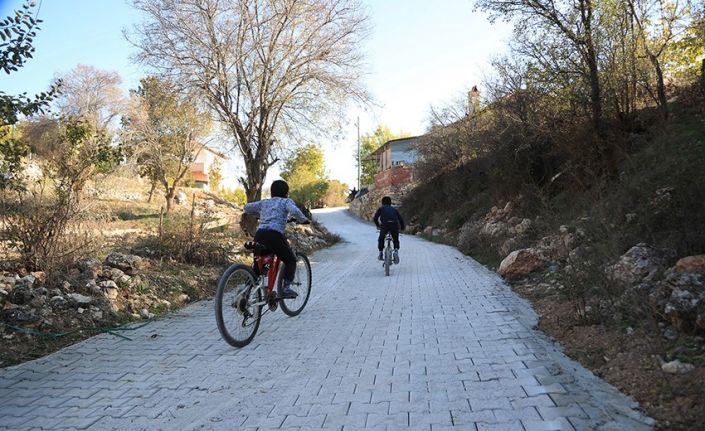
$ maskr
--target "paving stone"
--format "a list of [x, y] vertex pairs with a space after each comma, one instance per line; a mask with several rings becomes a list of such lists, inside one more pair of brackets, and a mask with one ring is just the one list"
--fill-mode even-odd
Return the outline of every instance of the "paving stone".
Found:
[[522, 422], [526, 431], [574, 431], [575, 429], [571, 424], [566, 418], [557, 418], [555, 419], [542, 421], [528, 420], [523, 420]]

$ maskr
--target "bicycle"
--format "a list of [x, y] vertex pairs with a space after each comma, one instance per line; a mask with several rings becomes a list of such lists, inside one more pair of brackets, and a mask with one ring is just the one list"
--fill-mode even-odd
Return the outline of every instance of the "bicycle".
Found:
[[268, 310], [263, 311], [265, 304], [269, 311], [276, 311], [279, 305], [286, 315], [293, 317], [301, 313], [309, 300], [312, 280], [310, 263], [306, 255], [295, 250], [297, 268], [295, 277], [290, 287], [298, 293], [297, 298], [280, 298], [277, 293], [283, 281], [283, 266], [278, 258], [262, 244], [249, 240], [244, 247], [253, 252], [256, 267], [260, 275], [256, 274], [252, 267], [242, 264], [232, 264], [220, 277], [215, 297], [216, 321], [220, 334], [227, 343], [238, 348], [246, 346], [253, 340], [259, 327], [261, 318]]

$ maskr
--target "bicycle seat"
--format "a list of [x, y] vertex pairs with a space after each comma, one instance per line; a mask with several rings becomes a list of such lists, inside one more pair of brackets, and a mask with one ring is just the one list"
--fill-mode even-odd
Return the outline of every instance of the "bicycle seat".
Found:
[[252, 250], [255, 254], [256, 255], [265, 255], [272, 254], [274, 253], [270, 250], [264, 245], [255, 241], [249, 241], [245, 243], [244, 247], [248, 250]]

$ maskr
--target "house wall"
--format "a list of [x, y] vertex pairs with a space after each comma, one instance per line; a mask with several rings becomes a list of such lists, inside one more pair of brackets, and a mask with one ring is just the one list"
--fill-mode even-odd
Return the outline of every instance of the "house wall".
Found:
[[208, 173], [211, 168], [218, 158], [214, 153], [205, 149], [201, 149], [197, 154], [195, 159], [191, 166], [191, 172], [194, 179], [197, 183], [201, 183], [206, 189], [209, 182], [209, 177]]
[[405, 166], [396, 166], [382, 171], [375, 175], [375, 189], [387, 189], [391, 187], [400, 187], [411, 183], [413, 179], [412, 168]]

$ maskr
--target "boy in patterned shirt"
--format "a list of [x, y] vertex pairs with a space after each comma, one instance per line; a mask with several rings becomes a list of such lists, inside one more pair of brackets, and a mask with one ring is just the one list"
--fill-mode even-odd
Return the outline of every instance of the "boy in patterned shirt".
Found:
[[284, 180], [275, 180], [271, 186], [271, 198], [245, 204], [244, 213], [259, 215], [259, 225], [253, 240], [264, 245], [278, 257], [284, 264], [283, 282], [278, 295], [282, 298], [295, 298], [299, 295], [289, 287], [294, 279], [296, 268], [296, 257], [289, 245], [284, 234], [287, 221], [291, 215], [300, 223], [306, 224], [311, 223], [292, 200], [288, 198], [289, 186]]

